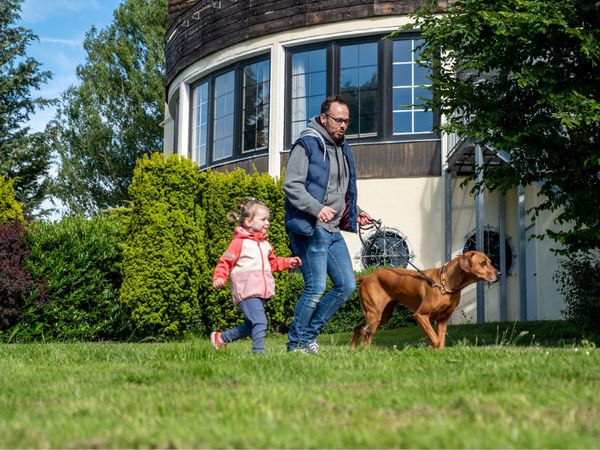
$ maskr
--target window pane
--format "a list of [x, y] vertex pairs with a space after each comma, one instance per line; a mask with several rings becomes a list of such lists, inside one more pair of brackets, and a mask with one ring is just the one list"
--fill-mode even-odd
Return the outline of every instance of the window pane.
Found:
[[430, 89], [426, 88], [416, 88], [415, 87], [414, 92], [415, 97], [414, 102], [417, 105], [421, 105], [423, 104], [425, 100], [422, 99], [430, 99], [431, 99], [432, 95]]
[[413, 83], [416, 85], [431, 85], [431, 81], [427, 78], [430, 72], [430, 70], [422, 66], [415, 64], [414, 69], [415, 82]]
[[358, 85], [363, 89], [377, 89], [377, 66], [368, 66], [366, 67], [361, 67], [359, 70], [359, 81]]
[[359, 86], [359, 71], [355, 67], [350, 69], [342, 69], [340, 72], [340, 90], [341, 92], [353, 90], [357, 89]]
[[398, 40], [394, 41], [393, 50], [393, 58], [395, 62], [412, 62], [412, 40], [406, 39], [408, 40]]
[[369, 65], [377, 65], [378, 55], [378, 48], [377, 43], [373, 42], [372, 43], [362, 44], [359, 47], [359, 61], [362, 66]]
[[376, 132], [376, 120], [378, 108], [378, 58], [376, 42], [365, 43], [340, 46], [340, 71], [339, 78], [340, 92], [348, 104], [350, 111], [350, 123], [346, 135], [359, 137], [362, 135]]
[[292, 84], [291, 88], [292, 96], [292, 109], [291, 113], [292, 121], [292, 142], [296, 139], [299, 132], [296, 130], [302, 130], [310, 118], [320, 112], [320, 104], [325, 96], [326, 92], [326, 49], [312, 50], [294, 53], [292, 56]]
[[393, 86], [412, 86], [412, 64], [393, 64]]
[[242, 152], [252, 151], [266, 147], [268, 136], [269, 86], [269, 72], [270, 62], [266, 60], [244, 66], [244, 90], [243, 95], [244, 101], [242, 119], [243, 123], [242, 138]]
[[412, 88], [398, 88], [393, 90], [393, 109], [396, 110], [407, 109], [411, 109], [412, 103]]
[[412, 133], [412, 112], [393, 112], [393, 126], [395, 134], [404, 133]]
[[308, 90], [307, 90], [310, 95], [320, 95], [324, 97], [326, 92], [326, 71], [320, 71], [318, 72], [309, 74], [308, 77]]
[[232, 156], [233, 155], [234, 113], [235, 100], [234, 95], [234, 84], [235, 78], [234, 71], [230, 71], [215, 78], [214, 119], [213, 155], [215, 161]]
[[352, 67], [357, 67], [359, 59], [359, 45], [348, 45], [340, 47], [340, 66], [342, 69]]
[[207, 164], [207, 152], [206, 154], [208, 140], [207, 129], [208, 107], [208, 81], [194, 88], [193, 95], [192, 140], [192, 152], [197, 163], [201, 166]]
[[431, 132], [433, 127], [432, 119], [432, 115], [430, 112], [420, 111], [414, 111], [414, 132], [416, 133]]

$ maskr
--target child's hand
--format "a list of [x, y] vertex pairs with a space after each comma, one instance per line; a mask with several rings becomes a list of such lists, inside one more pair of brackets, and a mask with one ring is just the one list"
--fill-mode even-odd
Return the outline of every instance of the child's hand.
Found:
[[291, 257], [289, 261], [291, 269], [292, 268], [296, 268], [296, 267], [301, 265], [302, 263], [300, 258], [296, 256], [297, 257]]
[[226, 280], [221, 278], [220, 278], [213, 280], [213, 286], [216, 288], [221, 288], [226, 284]]

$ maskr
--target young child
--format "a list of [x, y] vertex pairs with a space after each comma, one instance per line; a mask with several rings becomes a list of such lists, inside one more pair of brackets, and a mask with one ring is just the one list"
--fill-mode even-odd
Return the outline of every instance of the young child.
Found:
[[232, 212], [228, 214], [229, 221], [237, 221], [239, 225], [235, 228], [233, 240], [220, 258], [213, 275], [213, 286], [220, 289], [225, 285], [227, 278], [231, 276], [231, 292], [234, 304], [242, 311], [245, 317], [245, 322], [224, 332], [216, 331], [212, 332], [210, 338], [215, 349], [224, 349], [228, 343], [248, 336], [252, 336], [253, 352], [264, 353], [264, 343], [267, 327], [267, 320], [263, 303], [274, 296], [275, 283], [271, 271], [282, 271], [302, 264], [299, 257], [278, 257], [274, 255], [273, 247], [267, 240], [267, 231], [270, 224], [268, 207], [259, 200], [247, 198], [237, 207], [240, 211], [239, 216]]

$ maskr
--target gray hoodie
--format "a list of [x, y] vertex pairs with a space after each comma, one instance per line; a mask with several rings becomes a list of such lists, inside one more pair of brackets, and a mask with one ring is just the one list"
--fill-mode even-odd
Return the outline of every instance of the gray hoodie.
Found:
[[323, 162], [327, 157], [330, 162], [329, 180], [323, 205], [308, 193], [305, 186], [308, 167], [308, 159], [302, 146], [296, 144], [291, 151], [284, 180], [284, 190], [289, 200], [294, 207], [316, 217], [324, 206], [328, 206], [336, 210], [336, 215], [332, 220], [326, 223], [316, 220], [318, 225], [332, 232], [339, 232], [339, 224], [345, 210], [345, 198], [349, 181], [349, 171], [347, 163], [343, 155], [341, 144], [336, 143], [318, 121], [318, 115], [309, 122], [307, 128], [301, 132], [300, 136], [310, 135], [319, 138], [324, 144], [326, 151], [323, 155]]

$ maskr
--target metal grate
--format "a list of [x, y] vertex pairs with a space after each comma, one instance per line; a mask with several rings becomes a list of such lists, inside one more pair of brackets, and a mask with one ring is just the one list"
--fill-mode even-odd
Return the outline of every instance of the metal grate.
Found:
[[385, 227], [380, 227], [368, 235], [365, 239], [361, 239], [363, 244], [358, 257], [361, 261], [362, 267], [373, 266], [383, 266], [406, 267], [409, 261], [415, 257], [411, 251], [406, 236], [396, 229]]
[[[488, 227], [484, 229], [483, 244], [483, 251], [489, 257], [496, 268], [500, 268], [500, 236], [499, 232], [491, 228]], [[465, 244], [463, 248], [463, 253], [469, 251], [476, 250], [476, 231], [474, 230], [465, 236]], [[507, 237], [506, 239], [505, 249], [506, 255], [506, 273], [509, 274], [513, 264], [513, 253]]]

